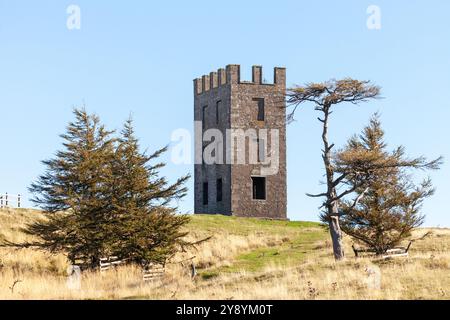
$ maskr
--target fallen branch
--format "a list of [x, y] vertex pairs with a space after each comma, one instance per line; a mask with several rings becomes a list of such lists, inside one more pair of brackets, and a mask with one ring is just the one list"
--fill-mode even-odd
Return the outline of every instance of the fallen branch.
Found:
[[16, 280], [15, 280], [11, 287], [8, 288], [10, 289], [12, 294], [14, 293], [14, 289], [17, 284], [23, 281], [18, 279]]

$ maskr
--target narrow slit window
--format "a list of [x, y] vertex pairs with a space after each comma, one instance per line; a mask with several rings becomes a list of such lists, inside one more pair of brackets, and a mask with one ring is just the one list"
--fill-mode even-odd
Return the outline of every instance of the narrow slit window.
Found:
[[204, 182], [203, 185], [203, 205], [208, 205], [208, 182]]
[[265, 119], [265, 106], [264, 99], [262, 98], [257, 98], [253, 99], [257, 104], [257, 121], [264, 121]]
[[266, 150], [265, 139], [259, 139], [258, 137], [257, 142], [257, 156], [258, 162], [264, 162], [265, 160], [265, 152]]
[[264, 177], [252, 177], [253, 193], [253, 199], [258, 200], [265, 200], [266, 198], [266, 178]]
[[205, 160], [204, 161], [205, 155], [204, 157], [205, 150], [207, 146], [206, 142], [205, 144], [204, 142], [202, 145], [202, 156], [201, 154], [202, 163], [201, 163], [203, 166], [206, 165]]
[[222, 201], [222, 187], [223, 187], [222, 183], [222, 179], [220, 177], [218, 180], [217, 178], [216, 190], [217, 188], [216, 193], [216, 201], [218, 202]]
[[220, 112], [221, 102], [220, 100], [216, 102], [216, 124], [219, 124], [220, 118]]
[[203, 106], [202, 111], [202, 126], [204, 130], [206, 126], [206, 118], [207, 106]]

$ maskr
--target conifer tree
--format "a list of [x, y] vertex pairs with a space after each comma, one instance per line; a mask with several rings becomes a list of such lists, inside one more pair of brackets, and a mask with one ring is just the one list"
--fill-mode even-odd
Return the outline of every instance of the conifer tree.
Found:
[[33, 246], [54, 252], [66, 252], [70, 261], [74, 262], [80, 260], [85, 264], [92, 266], [96, 265], [100, 257], [106, 255], [110, 251], [105, 240], [108, 236], [106, 225], [110, 222], [111, 202], [111, 197], [108, 190], [112, 176], [111, 162], [114, 156], [114, 140], [111, 136], [112, 132], [105, 129], [97, 116], [88, 114], [85, 109], [74, 109], [75, 121], [67, 125], [67, 132], [62, 135], [64, 149], [57, 152], [54, 159], [43, 161], [47, 171], [29, 188], [34, 195], [32, 201], [44, 210], [45, 219], [30, 224], [23, 230], [28, 234], [37, 236], [39, 240], [32, 243], [21, 244], [24, 246]]
[[391, 152], [387, 151], [387, 146], [384, 140], [384, 135], [378, 115], [374, 115], [360, 137], [354, 136], [349, 140], [346, 147], [334, 156], [334, 165], [337, 173], [346, 174], [345, 183], [355, 190], [357, 201], [343, 200], [340, 206], [341, 216], [341, 227], [343, 232], [362, 242], [379, 254], [383, 254], [387, 250], [396, 246], [404, 239], [410, 236], [412, 229], [423, 224], [424, 216], [421, 212], [423, 201], [434, 193], [431, 181], [428, 177], [421, 184], [416, 184], [409, 171], [416, 169], [438, 169], [442, 159], [440, 158], [429, 162], [423, 157], [411, 159], [406, 158], [404, 148], [400, 147]]
[[121, 235], [114, 241], [115, 255], [133, 262], [154, 262], [163, 263], [180, 248], [188, 244], [183, 238], [187, 234], [180, 229], [190, 220], [186, 215], [176, 215], [177, 208], [172, 206], [172, 201], [182, 199], [185, 195], [187, 190], [184, 184], [189, 177], [188, 175], [180, 178], [173, 184], [169, 184], [165, 177], [160, 176], [159, 169], [163, 168], [165, 164], [160, 162], [152, 163], [167, 151], [167, 147], [161, 149], [148, 156], [140, 151], [138, 141], [134, 134], [132, 119], [129, 119], [125, 124], [118, 142], [113, 164], [113, 174], [114, 178], [112, 186], [113, 194], [113, 207], [115, 222], [111, 225], [114, 234]]
[[57, 152], [54, 159], [43, 161], [47, 169], [30, 188], [35, 197], [31, 200], [43, 209], [45, 218], [29, 224], [23, 231], [36, 237], [36, 241], [21, 243], [5, 241], [4, 245], [18, 247], [35, 247], [55, 253], [60, 252], [65, 253], [70, 261], [88, 268], [97, 268], [100, 258], [105, 257], [116, 256], [128, 262], [149, 263], [164, 263], [179, 250], [187, 246], [196, 245], [183, 240], [186, 233], [183, 228], [189, 220], [188, 216], [176, 214], [177, 209], [173, 202], [184, 197], [187, 190], [184, 184], [189, 176], [183, 176], [171, 185], [159, 172], [165, 163], [152, 163], [165, 152], [167, 148], [160, 149], [149, 156], [140, 152], [138, 141], [134, 134], [131, 119], [126, 122], [119, 138], [112, 138], [113, 132], [105, 129], [97, 116], [88, 114], [84, 109], [74, 109], [75, 121], [68, 125], [66, 133], [60, 136], [64, 139], [63, 150]]
[[187, 215], [177, 215], [177, 208], [174, 203], [186, 195], [187, 189], [184, 185], [189, 175], [180, 178], [172, 185], [158, 172], [166, 165], [161, 162], [153, 163], [167, 150], [167, 146], [149, 155], [140, 152], [138, 140], [135, 136], [131, 119], [126, 122], [119, 138], [112, 137], [113, 131], [106, 130], [97, 116], [88, 114], [84, 109], [74, 109], [75, 121], [68, 124], [66, 134], [60, 135], [63, 139], [63, 150], [58, 151], [54, 159], [43, 161], [47, 169], [29, 189], [34, 195], [33, 202], [43, 209], [45, 218], [27, 225], [22, 231], [37, 238], [34, 242], [14, 243], [5, 240], [3, 246], [39, 248], [53, 253], [64, 252], [70, 261], [88, 268], [96, 268], [101, 257], [116, 256], [129, 263], [164, 263], [178, 251], [208, 239], [193, 243], [189, 242], [184, 239], [187, 234], [183, 227], [190, 221]]

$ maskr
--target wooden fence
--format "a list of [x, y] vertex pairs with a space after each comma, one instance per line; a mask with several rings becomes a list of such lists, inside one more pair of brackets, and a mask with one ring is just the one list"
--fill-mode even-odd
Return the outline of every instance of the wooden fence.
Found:
[[[380, 255], [381, 258], [386, 259], [400, 257], [408, 257], [409, 253], [408, 252], [411, 246], [412, 242], [413, 241], [410, 241], [407, 247], [396, 247], [385, 251], [384, 254]], [[352, 248], [356, 257], [367, 256], [372, 256], [376, 255], [376, 253], [374, 249], [357, 248], [353, 245], [352, 244]]]
[[4, 194], [0, 194], [0, 208], [4, 208], [15, 207], [20, 208], [21, 206], [21, 196], [20, 194], [16, 195], [6, 193]]
[[[142, 273], [143, 281], [151, 281], [159, 279], [163, 277], [165, 273], [165, 266], [161, 264], [150, 263], [142, 268]], [[104, 258], [100, 258], [99, 265], [101, 273], [115, 268], [125, 263], [125, 260], [120, 260], [115, 256]]]
[[151, 281], [159, 279], [163, 277], [165, 272], [165, 268], [164, 265], [158, 264], [149, 264], [149, 265], [143, 268], [143, 280], [146, 281]]
[[99, 262], [100, 268], [100, 272], [103, 272], [109, 270], [118, 266], [124, 263], [124, 261], [122, 260], [118, 260], [118, 257], [114, 256], [106, 258], [100, 258], [100, 264]]

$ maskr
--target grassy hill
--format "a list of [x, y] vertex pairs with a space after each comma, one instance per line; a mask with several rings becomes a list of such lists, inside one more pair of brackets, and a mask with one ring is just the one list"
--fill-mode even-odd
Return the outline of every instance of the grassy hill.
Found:
[[[211, 240], [202, 244], [195, 250], [178, 255], [167, 266], [166, 276], [162, 280], [151, 283], [142, 283], [140, 269], [132, 266], [127, 266], [102, 274], [98, 272], [83, 272], [81, 290], [68, 290], [66, 283], [66, 269], [68, 265], [63, 255], [53, 255], [31, 249], [15, 250], [8, 248], [0, 248], [0, 299], [221, 299], [444, 299], [449, 299], [450, 295], [450, 229], [433, 229], [431, 235], [413, 244], [409, 258], [389, 261], [364, 258], [355, 259], [350, 248], [351, 239], [345, 239], [347, 259], [337, 263], [332, 257], [328, 233], [319, 224], [311, 222], [279, 221], [206, 215], [194, 215], [188, 227], [191, 239], [201, 239], [212, 235]], [[40, 211], [21, 209], [0, 210], [0, 237], [15, 241], [25, 240], [26, 236], [20, 230], [25, 224], [40, 216]], [[367, 268], [381, 272], [381, 288], [374, 287]], [[191, 260], [195, 264], [198, 274], [193, 280], [190, 276]], [[418, 238], [428, 230], [418, 229], [413, 237]], [[11, 289], [15, 281], [19, 282]]]

